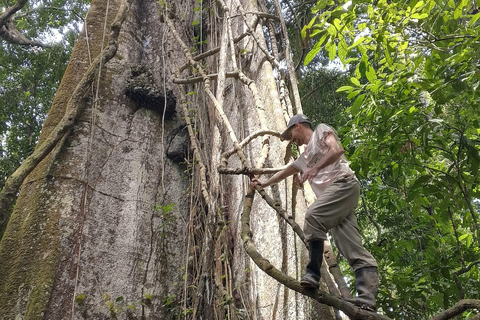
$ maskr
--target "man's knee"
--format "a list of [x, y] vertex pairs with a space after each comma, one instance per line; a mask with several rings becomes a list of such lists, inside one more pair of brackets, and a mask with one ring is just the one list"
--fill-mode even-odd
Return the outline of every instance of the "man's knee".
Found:
[[305, 229], [309, 228], [308, 229], [313, 231], [314, 232], [319, 233], [319, 231], [322, 235], [327, 233], [329, 229], [321, 220], [316, 217], [312, 214], [307, 212], [306, 216], [305, 217]]

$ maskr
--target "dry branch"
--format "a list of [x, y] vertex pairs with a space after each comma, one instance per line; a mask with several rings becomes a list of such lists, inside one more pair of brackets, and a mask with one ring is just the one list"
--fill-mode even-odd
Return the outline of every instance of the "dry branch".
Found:
[[292, 57], [290, 50], [290, 45], [287, 27], [283, 16], [281, 6], [279, 0], [274, 0], [275, 7], [280, 18], [280, 23], [285, 43], [284, 45], [285, 49], [285, 58], [287, 66], [287, 70], [289, 75], [289, 79], [293, 93], [294, 98], [295, 106], [297, 113], [303, 113], [301, 104], [300, 95], [298, 89], [298, 83], [293, 62], [291, 57]]
[[346, 283], [344, 276], [341, 271], [340, 267], [336, 258], [334, 255], [331, 245], [329, 241], [325, 241], [324, 255], [325, 261], [327, 264], [330, 272], [334, 278], [342, 297], [345, 298], [351, 298], [352, 296], [350, 292], [349, 288]]
[[[172, 79], [175, 84], [190, 84], [202, 82], [204, 81], [203, 77], [193, 77], [185, 79], [179, 78]], [[227, 78], [234, 78], [238, 76], [239, 75], [235, 72], [228, 72], [225, 74]], [[208, 77], [212, 80], [214, 80], [218, 78], [218, 74], [210, 74], [206, 76]]]
[[200, 181], [201, 191], [205, 201], [210, 209], [213, 206], [208, 190], [206, 174], [206, 168], [202, 160], [200, 150], [198, 146], [197, 141], [190, 118], [185, 95], [184, 91], [181, 87], [179, 91], [180, 92], [181, 102], [184, 117], [189, 135], [190, 141], [194, 154], [194, 160], [196, 160], [200, 169]]
[[[239, 144], [240, 147], [243, 148], [251, 141], [256, 138], [260, 136], [267, 135], [271, 135], [280, 137], [281, 134], [279, 132], [272, 130], [261, 130], [250, 135], [245, 138]], [[236, 152], [235, 148], [227, 151], [222, 154], [219, 169], [223, 173], [227, 173], [228, 169], [227, 168], [228, 158]], [[234, 169], [234, 171], [240, 170], [242, 172], [232, 174], [242, 174], [244, 171], [246, 175], [254, 171], [259, 173], [268, 173], [266, 171], [257, 171], [257, 170], [272, 170], [268, 172], [269, 173], [274, 173], [279, 171], [282, 169], [264, 169], [254, 168], [256, 169], [251, 168], [247, 173], [247, 168], [240, 169]]]
[[[199, 54], [194, 57], [193, 58], [194, 61], [199, 61], [212, 55], [216, 54], [220, 51], [220, 47], [217, 47], [200, 54]], [[249, 35], [248, 33], [244, 33], [234, 39], [234, 43], [237, 43], [244, 39], [245, 37]], [[178, 68], [181, 73], [183, 71], [190, 66], [190, 62], [188, 62]], [[254, 22], [255, 26], [258, 22], [258, 20], [257, 20]]]
[[259, 41], [255, 35], [254, 31], [254, 27], [249, 24], [247, 20], [246, 15], [242, 7], [240, 5], [239, 9], [241, 13], [244, 20], [244, 22], [247, 27], [247, 33], [249, 33], [257, 44], [262, 52], [263, 52], [268, 61], [277, 68], [280, 68], [280, 65], [278, 61], [269, 53], [267, 48]]
[[365, 213], [369, 219], [374, 225], [377, 230], [377, 237], [376, 244], [379, 245], [380, 245], [382, 232], [381, 233], [381, 228], [379, 224], [378, 224], [370, 213], [367, 206], [365, 198], [362, 195], [362, 203], [364, 210]]

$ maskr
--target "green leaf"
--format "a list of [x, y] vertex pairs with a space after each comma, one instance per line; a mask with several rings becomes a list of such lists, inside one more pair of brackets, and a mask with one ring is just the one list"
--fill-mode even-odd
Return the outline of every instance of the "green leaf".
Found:
[[347, 98], [347, 99], [351, 100], [349, 99], [352, 99], [358, 95], [361, 91], [362, 90], [355, 90], [351, 92], [350, 93]]
[[375, 69], [368, 63], [366, 72], [366, 76], [369, 81], [369, 82], [373, 83], [377, 78], [375, 71]]
[[420, 1], [418, 1], [412, 10], [412, 12], [415, 12], [421, 9], [421, 8], [424, 4], [424, 1], [422, 0]]
[[458, 239], [460, 241], [461, 241], [466, 238], [470, 236], [469, 234], [465, 234], [461, 235]]
[[348, 50], [350, 50], [354, 48], [365, 41], [365, 39], [362, 35], [362, 37], [359, 37], [349, 48], [348, 46]]
[[344, 38], [341, 38], [338, 44], [338, 55], [341, 61], [345, 64], [345, 60], [347, 55], [347, 49], [348, 47], [346, 42]]
[[338, 36], [337, 35], [337, 30], [334, 25], [331, 25], [327, 28], [327, 32], [334, 37]]
[[315, 6], [312, 10], [313, 13], [315, 13], [322, 9], [324, 9], [329, 2], [329, 0], [321, 0], [317, 1], [317, 2]]
[[454, 12], [454, 19], [457, 19], [461, 17], [463, 13], [463, 9], [466, 4], [467, 4], [468, 0], [462, 0], [456, 8]]
[[149, 300], [153, 300], [153, 296], [150, 294], [145, 294], [144, 297]]
[[327, 51], [328, 52], [330, 61], [333, 61], [335, 59], [336, 55], [336, 44], [330, 39], [327, 43], [325, 47], [325, 48]]
[[413, 190], [417, 189], [421, 187], [429, 181], [431, 180], [432, 176], [430, 175], [423, 175], [418, 178], [411, 187], [411, 190]]
[[362, 94], [358, 96], [354, 102], [351, 108], [351, 112], [354, 117], [359, 113], [360, 109], [361, 106], [365, 97], [365, 94]]
[[353, 83], [355, 85], [360, 87], [361, 86], [359, 80], [357, 78], [353, 77], [350, 78], [351, 83]]
[[428, 17], [428, 14], [426, 13], [414, 13], [416, 14], [412, 14], [411, 18], [414, 19], [424, 19]]
[[368, 62], [368, 58], [366, 54], [365, 53], [362, 57], [360, 62], [358, 66], [357, 67], [357, 78], [366, 77], [367, 65], [369, 64]]
[[336, 92], [340, 92], [347, 91], [349, 92], [354, 89], [352, 86], [342, 86], [336, 90]]
[[199, 20], [195, 20], [192, 22], [192, 26], [194, 26], [198, 24], [199, 22]]
[[469, 24], [469, 27], [472, 27], [475, 23], [480, 17], [480, 12], [476, 14], [472, 17], [472, 18]]
[[326, 35], [325, 35], [317, 42], [316, 42], [312, 49], [306, 56], [304, 60], [304, 64], [305, 66], [309, 64], [317, 54], [318, 54], [322, 47], [322, 45], [326, 38]]
[[390, 66], [393, 65], [393, 60], [390, 53], [389, 47], [386, 41], [385, 42], [385, 51], [384, 49], [385, 57], [387, 62]]
[[335, 18], [334, 21], [334, 25], [335, 27], [338, 31], [342, 29], [342, 27], [339, 19]]
[[310, 21], [308, 25], [304, 26], [301, 32], [302, 39], [303, 38], [307, 37], [306, 36], [306, 30], [307, 30], [311, 29], [313, 25], [317, 18], [317, 16], [314, 16]]

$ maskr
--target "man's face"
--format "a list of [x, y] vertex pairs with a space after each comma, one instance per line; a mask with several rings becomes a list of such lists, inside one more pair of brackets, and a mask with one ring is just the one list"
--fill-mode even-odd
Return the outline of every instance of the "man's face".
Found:
[[305, 136], [303, 133], [303, 127], [301, 124], [297, 123], [290, 129], [290, 133], [291, 141], [297, 145], [298, 146], [305, 144]]

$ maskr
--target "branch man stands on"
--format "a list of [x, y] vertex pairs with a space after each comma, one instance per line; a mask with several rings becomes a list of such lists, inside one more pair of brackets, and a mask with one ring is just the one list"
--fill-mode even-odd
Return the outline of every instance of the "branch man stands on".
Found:
[[310, 259], [306, 269], [306, 273], [301, 280], [302, 287], [318, 288], [320, 277], [320, 269], [323, 257], [324, 242], [327, 238], [327, 232], [330, 231], [341, 254], [345, 257], [355, 273], [356, 299], [346, 299], [363, 309], [376, 311], [376, 297], [378, 290], [378, 282], [377, 263], [373, 256], [363, 247], [354, 210], [358, 202], [360, 189], [358, 180], [349, 166], [336, 131], [326, 124], [321, 124], [313, 131], [310, 120], [304, 115], [298, 114], [290, 119], [287, 129], [282, 134], [282, 139], [291, 140], [299, 146], [306, 145], [305, 151], [296, 160], [283, 170], [278, 172], [266, 181], [262, 181], [254, 177], [251, 184], [266, 187], [279, 182], [287, 177], [300, 172], [299, 180], [303, 183], [308, 180], [316, 196], [316, 200], [308, 209], [305, 216], [304, 227], [305, 239], [308, 245]]

